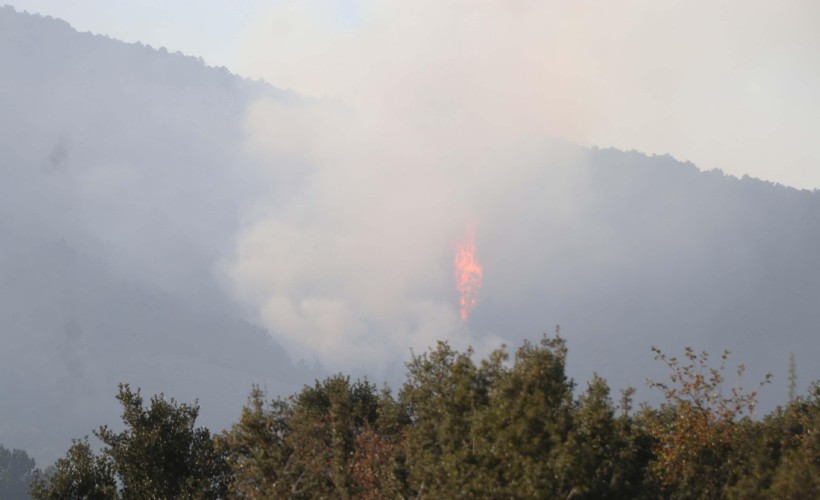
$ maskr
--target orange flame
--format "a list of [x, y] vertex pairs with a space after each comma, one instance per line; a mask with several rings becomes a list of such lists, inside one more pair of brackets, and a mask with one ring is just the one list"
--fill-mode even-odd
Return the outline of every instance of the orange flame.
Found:
[[460, 296], [460, 314], [463, 321], [467, 321], [471, 310], [476, 306], [482, 281], [483, 269], [481, 265], [475, 258], [475, 227], [472, 225], [467, 228], [465, 237], [456, 249], [455, 258], [455, 274], [456, 286]]

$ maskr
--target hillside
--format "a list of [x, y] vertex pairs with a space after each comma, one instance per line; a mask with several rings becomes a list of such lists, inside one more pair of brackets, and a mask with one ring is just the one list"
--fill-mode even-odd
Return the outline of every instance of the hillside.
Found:
[[201, 400], [203, 423], [218, 428], [229, 424], [254, 383], [268, 386], [274, 392], [290, 393], [315, 372], [295, 364], [265, 331], [247, 322], [221, 288], [212, 269], [221, 252], [230, 245], [242, 193], [253, 189], [232, 175], [240, 154], [236, 137], [247, 101], [262, 94], [285, 99], [286, 94], [266, 85], [245, 81], [193, 58], [76, 32], [62, 21], [22, 14], [5, 7], [0, 10], [0, 120], [3, 132], [0, 136], [0, 234], [0, 329], [3, 347], [0, 351], [0, 440], [5, 446], [26, 448], [43, 465], [60, 455], [72, 437], [88, 434], [100, 415], [116, 416], [118, 410], [111, 397], [120, 381], [183, 400]]
[[[116, 421], [114, 395], [119, 381], [186, 401], [200, 399], [203, 424], [218, 430], [235, 419], [253, 383], [262, 384], [273, 394], [288, 394], [323, 371], [293, 361], [300, 356], [286, 350], [285, 335], [263, 321], [271, 300], [239, 298], [232, 275], [238, 247], [255, 228], [255, 220], [273, 211], [286, 227], [324, 230], [318, 243], [294, 237], [293, 249], [303, 242], [337, 274], [313, 281], [317, 266], [305, 263], [307, 279], [279, 270], [283, 290], [331, 302], [365, 279], [378, 293], [405, 275], [421, 283], [406, 295], [417, 301], [406, 322], [415, 325], [417, 310], [441, 316], [439, 305], [456, 319], [448, 241], [432, 267], [442, 272], [423, 280], [408, 263], [421, 244], [398, 256], [395, 275], [360, 276], [372, 262], [334, 260], [333, 248], [347, 248], [357, 256], [390, 253], [377, 246], [395, 236], [413, 239], [415, 226], [436, 225], [436, 217], [398, 221], [397, 227], [363, 225], [369, 238], [357, 240], [342, 232], [353, 215], [327, 210], [325, 192], [309, 189], [316, 176], [308, 156], [278, 155], [275, 164], [248, 149], [247, 109], [260, 99], [286, 106], [308, 106], [300, 96], [260, 82], [251, 82], [187, 56], [74, 31], [67, 23], [0, 8], [0, 321], [0, 444], [27, 449], [43, 465], [65, 451], [72, 437], [85, 435], [100, 422]], [[477, 248], [485, 273], [480, 303], [466, 326], [454, 321], [465, 339], [482, 345], [501, 340], [513, 345], [560, 325], [569, 347], [568, 375], [586, 381], [597, 370], [616, 390], [632, 384], [645, 399], [644, 376], [653, 376], [652, 344], [674, 353], [686, 346], [717, 352], [727, 348], [750, 369], [744, 381], [749, 387], [767, 371], [775, 372], [774, 386], [760, 398], [767, 409], [784, 402], [788, 353], [796, 353], [800, 391], [820, 375], [812, 357], [819, 351], [820, 271], [812, 263], [820, 248], [820, 195], [747, 178], [738, 179], [662, 156], [605, 149], [587, 149], [543, 139], [550, 144], [531, 169], [507, 182], [508, 163], [488, 175], [489, 183], [505, 186], [479, 192]], [[398, 327], [355, 307], [349, 314], [363, 330], [338, 341], [388, 353], [390, 359], [356, 358], [330, 349], [323, 362], [338, 361], [375, 380], [401, 380], [410, 345], [433, 346], [414, 329]], [[373, 293], [365, 296], [380, 306], [394, 295]], [[412, 199], [409, 208], [431, 205], [426, 199]], [[344, 181], [367, 183], [381, 171], [374, 174]], [[335, 288], [311, 290], [318, 282]]]
[[[811, 356], [820, 349], [816, 328], [820, 315], [816, 306], [820, 298], [820, 274], [812, 262], [820, 247], [820, 196], [815, 192], [806, 192], [749, 178], [738, 179], [716, 171], [704, 172], [670, 157], [651, 157], [635, 152], [591, 150], [579, 162], [584, 173], [579, 189], [584, 200], [570, 220], [557, 224], [549, 217], [534, 217], [531, 228], [505, 227], [481, 244], [498, 260], [486, 266], [510, 266], [499, 273], [513, 274], [524, 261], [531, 277], [502, 296], [487, 296], [483, 308], [476, 311], [476, 321], [489, 330], [528, 332], [548, 322], [560, 323], [570, 344], [570, 367], [584, 367], [575, 375], [583, 381], [596, 371], [618, 386], [633, 385], [644, 395], [642, 370], [657, 368], [647, 346], [658, 345], [668, 352], [680, 352], [686, 345], [716, 353], [729, 348], [733, 359], [751, 368], [742, 381], [749, 387], [771, 370], [775, 376], [772, 388], [763, 391], [762, 400], [767, 409], [784, 402], [788, 354], [795, 352], [801, 388], [820, 376]], [[531, 199], [534, 206], [542, 203], [535, 194]], [[525, 206], [520, 210], [532, 212], [538, 209]]]

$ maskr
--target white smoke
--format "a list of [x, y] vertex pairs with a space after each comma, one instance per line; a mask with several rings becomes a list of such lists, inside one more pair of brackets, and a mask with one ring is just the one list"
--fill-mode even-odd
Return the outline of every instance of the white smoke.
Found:
[[[548, 272], [534, 273], [549, 257], [546, 243], [533, 251], [532, 262], [504, 263], [507, 276], [494, 276], [493, 261], [480, 257], [512, 214], [526, 218], [516, 200], [538, 180], [543, 198], [537, 213], [548, 214], [564, 243], [573, 246], [571, 223], [584, 182], [564, 169], [544, 174], [547, 165], [573, 163], [572, 152], [559, 156], [550, 138], [672, 154], [697, 161], [704, 168], [737, 166], [754, 175], [772, 177], [768, 160], [817, 161], [817, 153], [796, 146], [808, 137], [799, 126], [778, 134], [779, 123], [759, 119], [783, 101], [783, 86], [799, 91], [805, 81], [820, 82], [817, 62], [795, 61], [791, 66], [772, 62], [796, 44], [820, 48], [818, 35], [808, 27], [817, 10], [799, 2], [678, 3], [663, 6], [647, 0], [618, 5], [597, 2], [422, 0], [375, 2], [279, 2], [247, 39], [242, 71], [318, 99], [292, 106], [260, 100], [247, 111], [248, 152], [268, 159], [272, 176], [293, 189], [275, 190], [252, 209], [229, 266], [230, 285], [288, 347], [304, 355], [314, 353], [331, 368], [392, 360], [409, 346], [424, 348], [440, 337], [473, 344], [496, 339], [473, 339], [459, 319], [452, 272], [452, 244], [472, 219], [478, 221], [478, 258], [486, 263], [487, 295], [521, 291]], [[782, 118], [806, 123], [806, 130], [818, 130], [820, 117], [792, 108], [781, 109]], [[576, 246], [586, 252], [594, 252], [588, 238]], [[749, 147], [729, 147], [742, 139]]]
[[[315, 352], [327, 366], [335, 367], [359, 360], [387, 363], [410, 347], [423, 348], [444, 337], [465, 344], [467, 333], [459, 318], [452, 264], [453, 245], [471, 219], [481, 219], [484, 212], [517, 188], [528, 168], [536, 167], [523, 143], [517, 148], [499, 147], [479, 129], [467, 133], [471, 124], [430, 123], [425, 127], [409, 116], [404, 120], [387, 121], [323, 104], [293, 107], [267, 101], [257, 103], [249, 113], [250, 149], [259, 154], [267, 151], [277, 176], [302, 178], [292, 184], [297, 190], [284, 201], [276, 197], [260, 205], [246, 231], [242, 233], [230, 274], [238, 294], [258, 309], [261, 319], [293, 350], [305, 356]], [[275, 159], [301, 172], [284, 172]]]

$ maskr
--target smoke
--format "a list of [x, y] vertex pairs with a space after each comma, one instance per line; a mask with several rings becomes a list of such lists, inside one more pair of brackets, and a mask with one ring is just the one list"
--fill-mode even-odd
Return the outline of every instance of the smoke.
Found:
[[[424, 349], [443, 337], [459, 345], [498, 345], [497, 337], [470, 332], [460, 319], [458, 293], [453, 278], [453, 250], [471, 221], [478, 221], [476, 258], [481, 259], [482, 245], [515, 207], [514, 200], [540, 172], [556, 143], [546, 140], [548, 121], [503, 82], [507, 77], [489, 79], [504, 51], [491, 44], [452, 46], [442, 32], [451, 18], [438, 20], [426, 37], [413, 39], [379, 21], [389, 12], [369, 11], [367, 25], [333, 31], [328, 46], [346, 45], [344, 63], [316, 47], [321, 17], [303, 4], [293, 4], [272, 16], [278, 30], [295, 39], [269, 43], [290, 48], [283, 53], [308, 74], [327, 63], [339, 65], [325, 70], [335, 83], [323, 91], [320, 81], [273, 82], [327, 98], [309, 104], [257, 101], [247, 113], [248, 152], [268, 159], [272, 177], [284, 179], [291, 189], [261, 200], [250, 212], [246, 229], [240, 233], [235, 257], [228, 265], [231, 286], [291, 351], [308, 358], [316, 355], [329, 368], [358, 366], [363, 362], [378, 368], [405, 356], [408, 348]], [[486, 17], [479, 15], [463, 24], [458, 35], [477, 41]], [[545, 188], [545, 203], [555, 212], [566, 212], [567, 195]], [[403, 20], [399, 30], [416, 30], [415, 11], [395, 17]]]
[[810, 143], [820, 124], [816, 89], [820, 81], [820, 62], [815, 55], [820, 48], [820, 9], [815, 2], [792, 0], [778, 3], [755, 1], [657, 3], [650, 0], [619, 2], [500, 1], [327, 1], [319, 2], [279, 2], [248, 36], [239, 64], [241, 71], [312, 96], [338, 98], [356, 108], [403, 120], [409, 114], [437, 121], [454, 117], [563, 138], [581, 144], [633, 149], [691, 160], [704, 169], [720, 168], [739, 176], [745, 174], [807, 188], [820, 186], [820, 174], [813, 171], [820, 157]]
[[465, 224], [482, 210], [482, 193], [497, 195], [513, 180], [494, 179], [493, 160], [464, 140], [458, 127], [450, 128], [431, 123], [432, 130], [402, 121], [387, 122], [349, 110], [326, 105], [289, 107], [269, 101], [257, 102], [248, 114], [249, 149], [271, 155], [274, 174], [293, 181], [294, 192], [264, 200], [253, 210], [252, 221], [240, 236], [236, 258], [230, 267], [231, 281], [242, 298], [257, 309], [262, 319], [292, 351], [308, 357], [314, 352], [326, 366], [335, 368], [359, 361], [388, 363], [411, 347], [423, 348], [443, 337], [467, 342], [459, 317], [452, 267], [452, 244], [463, 232]]
[[[247, 151], [266, 160], [273, 178], [290, 189], [277, 189], [250, 210], [227, 268], [231, 288], [291, 350], [309, 358], [312, 353], [330, 368], [391, 361], [408, 347], [423, 348], [444, 337], [458, 343], [493, 344], [495, 337], [473, 333], [459, 321], [458, 299], [452, 280], [453, 245], [471, 221], [478, 221], [476, 257], [485, 264], [485, 297], [520, 297], [562, 273], [550, 268], [550, 237], [594, 260], [618, 247], [593, 228], [573, 229], [588, 188], [576, 152], [560, 141], [666, 153], [697, 161], [702, 168], [743, 169], [743, 173], [817, 184], [820, 178], [788, 177], [770, 169], [775, 162], [816, 162], [818, 154], [801, 145], [820, 122], [783, 93], [807, 93], [806, 81], [820, 82], [820, 72], [810, 56], [820, 39], [811, 26], [818, 10], [805, 3], [730, 2], [721, 4], [686, 2], [662, 6], [646, 0], [618, 6], [597, 2], [420, 0], [412, 2], [280, 2], [251, 30], [242, 55], [241, 71], [317, 99], [296, 105], [259, 100], [247, 110]], [[528, 235], [527, 217], [539, 218], [548, 235]], [[518, 245], [515, 263], [503, 248]], [[784, 120], [804, 125], [781, 129]]]

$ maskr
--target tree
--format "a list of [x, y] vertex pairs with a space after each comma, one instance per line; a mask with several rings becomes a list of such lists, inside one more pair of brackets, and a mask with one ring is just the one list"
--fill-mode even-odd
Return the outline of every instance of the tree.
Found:
[[775, 497], [787, 499], [820, 498], [820, 384], [815, 382], [811, 387], [809, 396], [804, 398], [795, 398], [784, 411], [779, 413], [767, 423], [776, 425], [785, 431], [777, 432], [781, 437], [780, 447], [781, 453], [781, 460], [774, 472], [770, 492]]
[[481, 437], [477, 425], [489, 402], [489, 390], [494, 375], [500, 366], [501, 359], [479, 367], [472, 362], [472, 349], [460, 354], [444, 342], [439, 342], [436, 349], [413, 358], [407, 365], [408, 371], [407, 379], [399, 395], [399, 400], [405, 407], [410, 421], [403, 449], [406, 459], [408, 488], [411, 495], [448, 498], [480, 495], [483, 483], [480, 448]]
[[789, 356], [788, 369], [788, 402], [791, 403], [794, 401], [796, 393], [797, 379], [797, 374], [795, 354], [792, 351]]
[[0, 498], [14, 500], [27, 498], [27, 490], [34, 477], [35, 461], [29, 457], [25, 451], [17, 449], [9, 450], [0, 445]]
[[572, 429], [565, 447], [572, 458], [573, 466], [569, 469], [572, 479], [574, 498], [592, 498], [596, 499], [617, 498], [636, 498], [640, 490], [642, 458], [639, 449], [633, 446], [632, 434], [628, 415], [623, 415], [619, 422], [615, 417], [615, 411], [610, 395], [610, 390], [605, 380], [595, 374], [575, 406]]
[[286, 401], [278, 400], [265, 405], [263, 392], [255, 388], [239, 422], [217, 439], [236, 477], [230, 493], [241, 498], [279, 497], [308, 498], [319, 496], [344, 498], [365, 496], [362, 491], [387, 483], [388, 470], [374, 470], [377, 464], [383, 469], [390, 467], [384, 461], [392, 450], [392, 442], [383, 435], [379, 420], [381, 400], [374, 386], [366, 381], [351, 382], [347, 376], [336, 375], [306, 387], [299, 393]]
[[[379, 393], [374, 385], [339, 374], [316, 382], [289, 398], [268, 400], [263, 390], [254, 387], [237, 423], [212, 440], [207, 429], [194, 427], [199, 408], [154, 396], [148, 405], [126, 385], [119, 387], [125, 430], [117, 433], [103, 425], [95, 434], [105, 446], [95, 455], [87, 440], [75, 441], [64, 458], [57, 461], [53, 473], [35, 480], [30, 493], [36, 498], [365, 498], [639, 498], [819, 498], [820, 490], [820, 385], [812, 385], [809, 397], [797, 397], [761, 420], [751, 419], [757, 393], [736, 387], [723, 392], [726, 352], [714, 369], [707, 354], [687, 349], [680, 360], [655, 349], [656, 357], [670, 369], [669, 382], [649, 382], [664, 392], [665, 402], [657, 409], [644, 404], [634, 417], [631, 413], [633, 389], [623, 391], [618, 416], [606, 380], [594, 374], [585, 391], [574, 397], [574, 383], [565, 373], [567, 349], [562, 337], [544, 335], [539, 343], [523, 342], [511, 363], [503, 346], [476, 364], [471, 349], [459, 353], [445, 342], [408, 362], [407, 378], [396, 401], [387, 386]], [[0, 470], [9, 470], [11, 452], [0, 448]], [[17, 477], [34, 463], [18, 453]]]
[[[705, 352], [697, 353], [689, 347], [685, 349], [683, 360], [667, 356], [659, 348], [653, 347], [657, 359], [665, 363], [670, 370], [670, 383], [648, 380], [651, 387], [662, 390], [666, 401], [657, 412], [650, 412], [645, 420], [650, 433], [656, 441], [652, 471], [666, 493], [685, 498], [716, 498], [725, 496], [727, 490], [737, 479], [738, 469], [731, 460], [734, 450], [742, 440], [741, 419], [752, 415], [756, 402], [757, 390], [747, 392], [741, 387], [732, 387], [727, 395], [723, 390], [725, 364], [729, 355], [728, 351], [723, 352], [719, 368], [709, 366], [709, 355]], [[739, 365], [737, 371], [739, 379], [744, 371], [743, 365]], [[760, 383], [761, 387], [770, 381], [770, 374]]]
[[813, 384], [807, 397], [796, 397], [784, 408], [780, 407], [760, 421], [747, 422], [742, 439], [737, 440], [742, 449], [739, 454], [746, 459], [741, 462], [742, 468], [737, 483], [729, 490], [730, 496], [737, 498], [776, 498], [789, 499], [820, 498], [820, 402], [820, 385]]
[[33, 498], [45, 500], [105, 500], [117, 497], [117, 486], [112, 464], [110, 458], [106, 456], [95, 456], [86, 437], [82, 440], [74, 440], [65, 457], [57, 460], [52, 471], [47, 477], [38, 477], [33, 483], [29, 492]]
[[[230, 478], [230, 471], [223, 457], [216, 451], [208, 429], [194, 426], [199, 410], [197, 405], [179, 404], [160, 395], [152, 397], [149, 406], [145, 407], [139, 390], [133, 392], [128, 385], [121, 384], [117, 398], [123, 406], [122, 419], [126, 429], [116, 433], [107, 426], [102, 426], [94, 433], [104, 444], [100, 457], [95, 455], [86, 441], [75, 441], [65, 457], [57, 462], [54, 476], [38, 481], [31, 493], [37, 498], [120, 498], [126, 499], [161, 498], [219, 498], [225, 496]], [[114, 476], [120, 489], [112, 489]]]
[[572, 475], [573, 461], [565, 445], [572, 427], [573, 402], [572, 397], [573, 383], [565, 374], [566, 350], [565, 341], [558, 335], [552, 338], [545, 334], [538, 345], [525, 341], [516, 353], [513, 367], [499, 370], [489, 394], [489, 408], [484, 418], [481, 435], [486, 436], [483, 446], [486, 451], [486, 462], [493, 496], [505, 496], [530, 497], [534, 496], [567, 497], [574, 488]]
[[256, 385], [252, 390], [247, 404], [242, 410], [239, 421], [216, 438], [217, 447], [225, 456], [234, 477], [230, 487], [230, 493], [239, 498], [284, 497], [291, 493], [288, 489], [289, 484], [294, 482], [287, 479], [294, 474], [291, 469], [293, 450], [286, 440], [288, 433], [288, 423], [292, 410], [290, 401], [278, 399], [267, 402], [265, 392]]
[[386, 385], [381, 392], [375, 425], [369, 424], [356, 436], [355, 449], [350, 465], [354, 490], [358, 498], [369, 499], [406, 497], [408, 492], [407, 480], [406, 457], [403, 451], [409, 419], [404, 406], [394, 399], [388, 387]]
[[106, 445], [102, 452], [111, 458], [114, 469], [121, 483], [122, 498], [138, 498], [217, 497], [226, 495], [229, 471], [223, 457], [217, 453], [207, 428], [194, 426], [200, 408], [195, 404], [180, 404], [161, 395], [152, 397], [148, 408], [144, 407], [140, 391], [132, 392], [127, 384], [121, 384], [117, 398], [123, 406], [122, 420], [126, 427], [124, 431], [117, 433], [104, 425], [94, 434]]

